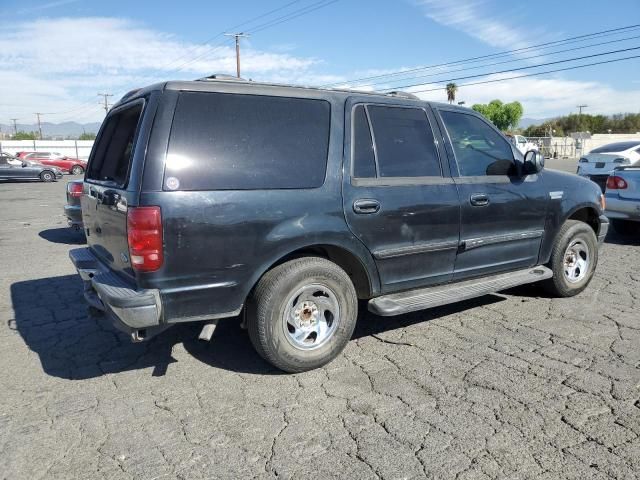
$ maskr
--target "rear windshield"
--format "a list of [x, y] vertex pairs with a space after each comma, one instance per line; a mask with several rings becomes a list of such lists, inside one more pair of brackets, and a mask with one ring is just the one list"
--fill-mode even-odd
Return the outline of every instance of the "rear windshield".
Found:
[[185, 92], [180, 94], [174, 118], [166, 161], [164, 188], [170, 190], [226, 190], [292, 188], [312, 188], [321, 186], [325, 179], [330, 125], [330, 104], [323, 100], [236, 94]]
[[628, 142], [619, 142], [608, 144], [594, 149], [589, 153], [602, 153], [621, 152], [640, 145], [640, 141], [630, 141]]
[[126, 185], [130, 169], [135, 137], [143, 106], [141, 102], [131, 107], [110, 115], [105, 124], [95, 146], [95, 150], [88, 168], [87, 179], [112, 182], [121, 187]]

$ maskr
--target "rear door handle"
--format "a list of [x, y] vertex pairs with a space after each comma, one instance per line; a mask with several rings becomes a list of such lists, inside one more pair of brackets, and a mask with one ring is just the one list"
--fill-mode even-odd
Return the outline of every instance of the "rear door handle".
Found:
[[471, 205], [476, 206], [486, 206], [490, 203], [489, 198], [487, 194], [472, 194], [470, 197], [470, 201]]
[[373, 199], [358, 199], [353, 204], [353, 209], [355, 213], [360, 214], [372, 214], [377, 213], [380, 209], [381, 205], [377, 200]]

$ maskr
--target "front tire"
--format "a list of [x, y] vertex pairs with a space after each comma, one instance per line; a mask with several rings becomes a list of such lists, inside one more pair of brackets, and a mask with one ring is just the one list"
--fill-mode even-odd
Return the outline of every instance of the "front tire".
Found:
[[569, 297], [579, 294], [588, 286], [594, 274], [598, 259], [598, 245], [595, 233], [588, 224], [575, 220], [567, 220], [558, 233], [548, 266], [553, 272], [553, 277], [542, 283], [548, 293], [558, 297]]
[[85, 172], [84, 171], [83, 167], [78, 165], [74, 165], [76, 166], [73, 166], [70, 173], [73, 175], [80, 175]]
[[43, 171], [42, 173], [41, 171], [40, 178], [42, 182], [44, 182], [48, 183], [54, 181], [55, 177], [53, 173], [49, 171]]
[[292, 260], [278, 266], [266, 273], [258, 283], [250, 299], [247, 320], [249, 336], [256, 351], [267, 361], [282, 370], [293, 373], [314, 369], [329, 363], [343, 350], [353, 334], [357, 317], [357, 298], [354, 286], [345, 271], [328, 260], [316, 257], [306, 257]]

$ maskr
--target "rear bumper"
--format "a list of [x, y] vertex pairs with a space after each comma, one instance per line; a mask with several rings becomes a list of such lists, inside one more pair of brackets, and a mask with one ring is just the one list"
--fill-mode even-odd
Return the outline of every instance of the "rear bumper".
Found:
[[609, 229], [609, 219], [604, 215], [600, 215], [599, 219], [600, 221], [600, 227], [598, 235], [598, 244], [601, 245], [604, 241]]
[[612, 219], [618, 219], [636, 221], [640, 221], [640, 200], [636, 199], [625, 199], [621, 198], [617, 195], [606, 195], [606, 216]]
[[107, 314], [116, 327], [132, 335], [134, 339], [139, 340], [150, 336], [168, 327], [160, 324], [162, 308], [159, 291], [151, 289], [138, 289], [128, 283], [113, 272], [94, 255], [89, 248], [72, 249], [68, 255], [77, 270], [84, 284], [84, 297], [89, 305]]
[[67, 218], [68, 225], [73, 228], [78, 229], [82, 229], [83, 227], [81, 205], [64, 205], [64, 213]]

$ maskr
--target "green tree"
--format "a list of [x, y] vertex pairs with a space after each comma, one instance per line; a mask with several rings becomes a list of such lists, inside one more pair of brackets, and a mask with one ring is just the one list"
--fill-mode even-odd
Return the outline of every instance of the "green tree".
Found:
[[593, 134], [598, 133], [633, 133], [640, 131], [640, 113], [615, 114], [610, 116], [583, 114], [579, 115], [575, 113], [560, 117], [540, 125], [533, 125], [524, 130], [527, 137], [531, 132], [545, 130], [544, 136], [549, 134], [549, 126], [556, 131], [554, 135], [559, 136], [581, 131], [587, 131]]
[[456, 84], [454, 83], [448, 83], [445, 89], [447, 94], [447, 98], [450, 104], [451, 104], [456, 101], [455, 100], [456, 95], [458, 88]]
[[32, 132], [18, 131], [13, 135], [12, 139], [15, 140], [35, 140], [38, 138], [38, 134], [36, 132]]
[[473, 104], [472, 109], [483, 115], [495, 125], [499, 129], [504, 131], [516, 128], [523, 114], [523, 108], [520, 102], [515, 101], [510, 103], [505, 104], [501, 101], [496, 99], [491, 101], [489, 104]]
[[78, 140], [95, 140], [96, 136], [96, 134], [95, 133], [91, 133], [83, 132], [78, 138]]

